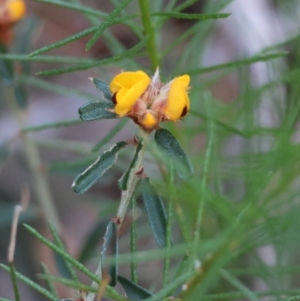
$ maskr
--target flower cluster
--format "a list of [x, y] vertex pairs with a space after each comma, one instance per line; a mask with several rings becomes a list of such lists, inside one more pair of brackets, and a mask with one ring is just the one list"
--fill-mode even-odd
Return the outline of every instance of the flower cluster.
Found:
[[0, 43], [9, 44], [12, 38], [12, 29], [13, 25], [19, 21], [25, 14], [26, 10], [26, 8], [25, 4], [23, 0], [0, 0]]
[[131, 117], [137, 124], [147, 131], [152, 131], [153, 129], [157, 129], [160, 122], [170, 120], [175, 121], [186, 115], [190, 107], [190, 102], [187, 92], [190, 80], [189, 75], [184, 75], [177, 77], [165, 84], [161, 82], [159, 75], [159, 70], [157, 70], [152, 79], [143, 71], [129, 72], [123, 72], [114, 77], [111, 82], [109, 87], [113, 95], [113, 101], [115, 105], [113, 112], [120, 116], [120, 117], [125, 116]]

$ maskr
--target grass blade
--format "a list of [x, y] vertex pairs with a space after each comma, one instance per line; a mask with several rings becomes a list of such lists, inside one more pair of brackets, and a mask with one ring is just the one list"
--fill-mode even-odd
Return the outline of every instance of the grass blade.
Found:
[[284, 57], [288, 55], [288, 52], [276, 52], [278, 53], [274, 53], [266, 55], [257, 55], [253, 57], [247, 59], [239, 60], [231, 62], [224, 63], [207, 67], [195, 69], [193, 70], [188, 70], [187, 72], [183, 72], [183, 73], [187, 73], [190, 75], [194, 75], [206, 73], [219, 70], [236, 68], [242, 66], [247, 65], [258, 62], [262, 62], [278, 58]]
[[151, 13], [151, 15], [158, 16], [166, 17], [170, 17], [178, 19], [200, 20], [206, 20], [213, 19], [226, 18], [230, 16], [232, 14], [228, 13], [224, 13], [210, 14], [191, 14], [187, 13], [169, 12], [153, 12], [155, 13]]

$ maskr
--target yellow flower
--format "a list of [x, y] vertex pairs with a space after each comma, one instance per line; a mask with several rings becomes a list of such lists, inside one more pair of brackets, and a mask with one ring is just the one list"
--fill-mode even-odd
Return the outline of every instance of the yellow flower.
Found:
[[10, 42], [12, 37], [12, 29], [13, 25], [17, 22], [24, 16], [26, 12], [26, 8], [25, 4], [23, 0], [0, 0], [0, 42], [2, 42], [6, 44]]
[[176, 78], [165, 84], [160, 81], [159, 74], [159, 70], [157, 70], [152, 79], [143, 71], [129, 72], [123, 72], [114, 77], [111, 82], [109, 87], [113, 95], [113, 101], [115, 105], [114, 112], [121, 117], [126, 116], [130, 117], [140, 126], [147, 131], [150, 131], [158, 127], [159, 122], [170, 120], [175, 121], [186, 115], [190, 107], [190, 102], [187, 92], [190, 80], [189, 75], [184, 75]]

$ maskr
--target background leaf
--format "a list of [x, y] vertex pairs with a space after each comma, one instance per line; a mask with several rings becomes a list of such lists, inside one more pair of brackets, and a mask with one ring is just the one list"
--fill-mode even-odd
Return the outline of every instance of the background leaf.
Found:
[[146, 178], [141, 180], [141, 186], [143, 202], [146, 209], [151, 227], [157, 244], [160, 248], [164, 248], [166, 245], [166, 237], [167, 223], [166, 212], [163, 201], [160, 196], [155, 189], [151, 184], [148, 178]]

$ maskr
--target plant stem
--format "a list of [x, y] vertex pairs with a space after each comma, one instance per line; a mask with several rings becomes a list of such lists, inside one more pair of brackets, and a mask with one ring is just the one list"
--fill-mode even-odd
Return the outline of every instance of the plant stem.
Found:
[[153, 25], [152, 24], [150, 15], [149, 0], [139, 0], [139, 4], [140, 8], [142, 21], [145, 34], [147, 39], [147, 43], [146, 45], [148, 52], [151, 64], [152, 71], [154, 71], [158, 68], [160, 61], [158, 55], [155, 36], [155, 30]]
[[[60, 226], [59, 221], [57, 215], [48, 184], [45, 175], [43, 171], [42, 164], [39, 154], [38, 149], [35, 143], [31, 138], [29, 133], [22, 133], [21, 137], [24, 147], [26, 157], [33, 179], [34, 187], [39, 204], [43, 211], [46, 217], [55, 227], [59, 232]], [[14, 93], [13, 87], [6, 87], [6, 98], [7, 102], [10, 107], [16, 118], [20, 128], [22, 129], [26, 127], [26, 112], [20, 108], [17, 104]]]
[[9, 263], [10, 270], [10, 274], [12, 282], [14, 292], [15, 296], [15, 301], [20, 301], [20, 295], [17, 283], [16, 271], [15, 270], [14, 263], [12, 262]]
[[137, 249], [136, 240], [137, 236], [136, 227], [136, 201], [134, 197], [133, 197], [131, 202], [132, 204], [132, 215], [131, 234], [131, 239], [130, 243], [131, 247], [131, 280], [136, 283], [137, 283], [137, 268], [136, 253]]
[[141, 170], [142, 166], [143, 156], [144, 158], [145, 146], [146, 144], [144, 139], [144, 141], [142, 147], [142, 148], [139, 153], [132, 169], [130, 172], [129, 177], [127, 181], [127, 189], [122, 191], [121, 195], [121, 199], [117, 214], [118, 222], [119, 229], [125, 217], [128, 206], [132, 197], [137, 184], [140, 178], [140, 176], [136, 174]]

